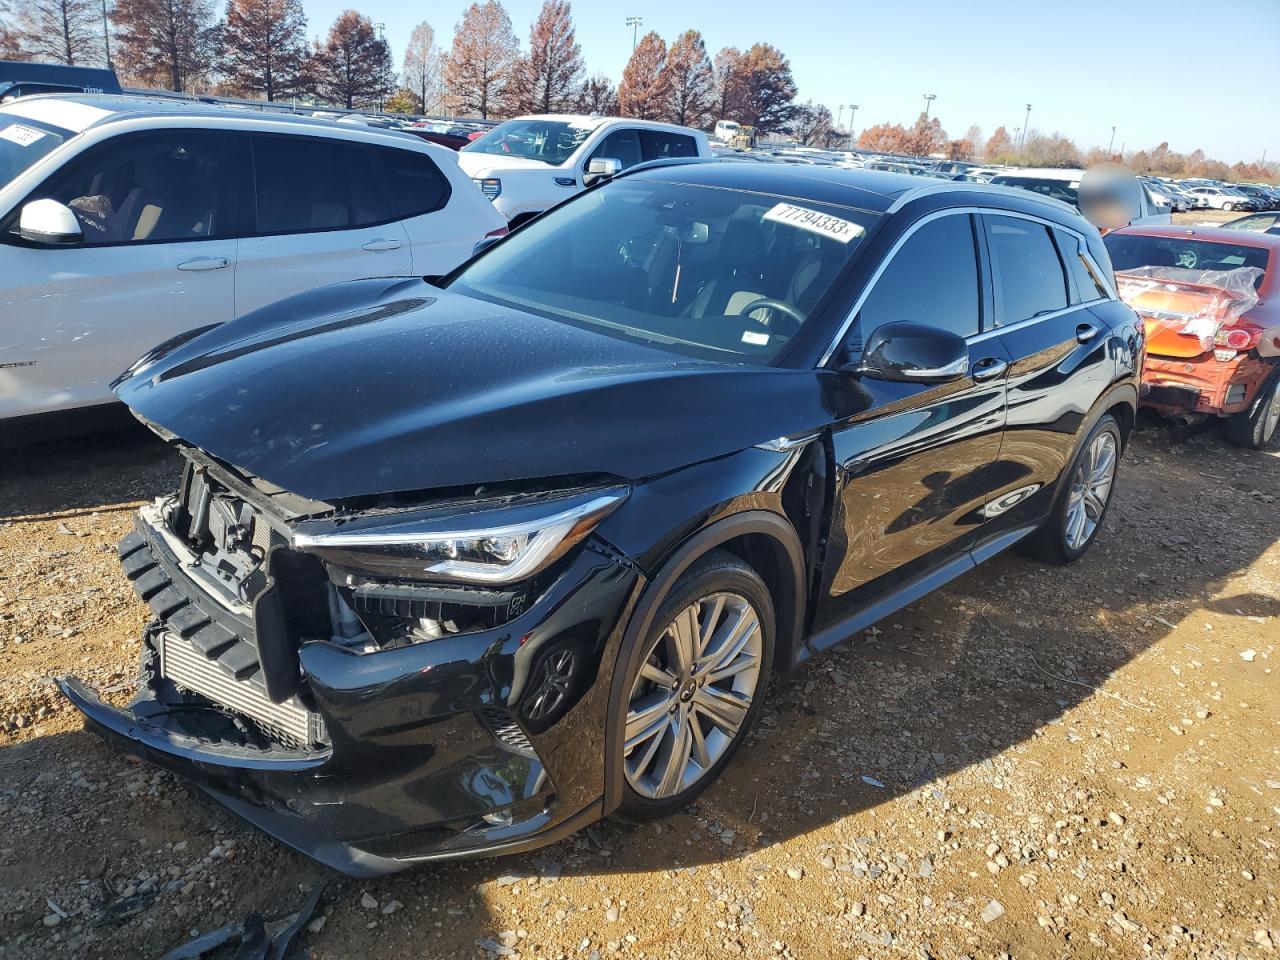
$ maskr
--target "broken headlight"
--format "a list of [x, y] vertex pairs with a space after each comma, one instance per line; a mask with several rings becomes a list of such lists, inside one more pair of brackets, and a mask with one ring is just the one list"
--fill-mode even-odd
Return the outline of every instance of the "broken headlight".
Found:
[[294, 547], [316, 554], [342, 570], [366, 576], [416, 580], [445, 580], [484, 584], [516, 583], [536, 574], [564, 555], [627, 497], [625, 488], [607, 488], [573, 495], [457, 505], [449, 507], [301, 524], [293, 538]]

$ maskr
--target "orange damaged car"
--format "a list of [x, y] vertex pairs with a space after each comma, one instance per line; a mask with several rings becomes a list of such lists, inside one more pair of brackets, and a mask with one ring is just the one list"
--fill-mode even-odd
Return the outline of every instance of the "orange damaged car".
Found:
[[1186, 425], [1212, 417], [1224, 419], [1227, 438], [1236, 445], [1259, 449], [1274, 437], [1280, 420], [1280, 236], [1207, 227], [1125, 227], [1108, 234], [1104, 240], [1114, 267], [1119, 295], [1144, 319], [1147, 339], [1141, 389], [1141, 404]]

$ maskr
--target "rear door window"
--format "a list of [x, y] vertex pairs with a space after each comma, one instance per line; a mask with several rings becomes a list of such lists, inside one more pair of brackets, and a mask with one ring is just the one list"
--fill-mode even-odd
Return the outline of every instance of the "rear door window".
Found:
[[642, 154], [644, 161], [697, 156], [697, 145], [693, 137], [663, 130], [646, 130], [639, 131]]
[[1053, 229], [1053, 234], [1071, 282], [1072, 303], [1086, 303], [1109, 297], [1106, 286], [1096, 274], [1093, 267], [1086, 259], [1084, 241], [1077, 236], [1064, 230]]
[[1064, 266], [1047, 227], [1036, 221], [998, 215], [983, 215], [995, 282], [997, 325], [1008, 325], [1066, 308], [1069, 304], [1069, 288]]
[[451, 191], [450, 182], [427, 154], [415, 151], [379, 147], [371, 148], [377, 155], [385, 178], [394, 216], [398, 219], [406, 219], [439, 210], [447, 204]]
[[345, 142], [314, 137], [288, 136], [254, 136], [253, 141], [255, 180], [256, 230], [257, 234], [289, 234], [348, 228], [352, 225], [348, 167]]

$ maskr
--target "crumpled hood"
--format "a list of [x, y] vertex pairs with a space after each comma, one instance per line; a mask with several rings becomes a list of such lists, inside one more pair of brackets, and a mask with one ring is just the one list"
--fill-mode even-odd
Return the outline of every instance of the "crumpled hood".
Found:
[[292, 297], [214, 329], [165, 352], [120, 381], [115, 393], [141, 416], [230, 464], [304, 497], [329, 501], [379, 494], [584, 474], [607, 474], [635, 481], [829, 422], [817, 373], [700, 361], [434, 288], [419, 279], [340, 283]]

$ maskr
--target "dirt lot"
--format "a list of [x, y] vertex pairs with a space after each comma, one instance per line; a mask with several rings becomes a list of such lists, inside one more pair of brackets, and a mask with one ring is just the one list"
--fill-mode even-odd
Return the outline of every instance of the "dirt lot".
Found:
[[1069, 569], [1051, 569], [1010, 554], [868, 631], [774, 690], [756, 734], [725, 777], [689, 812], [652, 825], [611, 821], [531, 856], [423, 869], [367, 884], [338, 878], [263, 838], [172, 777], [106, 750], [51, 688], [47, 677], [70, 671], [108, 688], [132, 676], [144, 612], [117, 568], [112, 545], [128, 529], [130, 508], [176, 483], [176, 460], [151, 437], [135, 433], [0, 452], [0, 957], [13, 958], [156, 957], [195, 932], [299, 903], [303, 890], [327, 881], [323, 919], [297, 941], [310, 958], [859, 957], [1273, 957], [1280, 948], [1280, 709], [1273, 670], [1280, 656], [1280, 450], [1239, 452], [1210, 431], [1173, 445], [1160, 429], [1145, 428], [1128, 451], [1109, 524], [1089, 557]]

